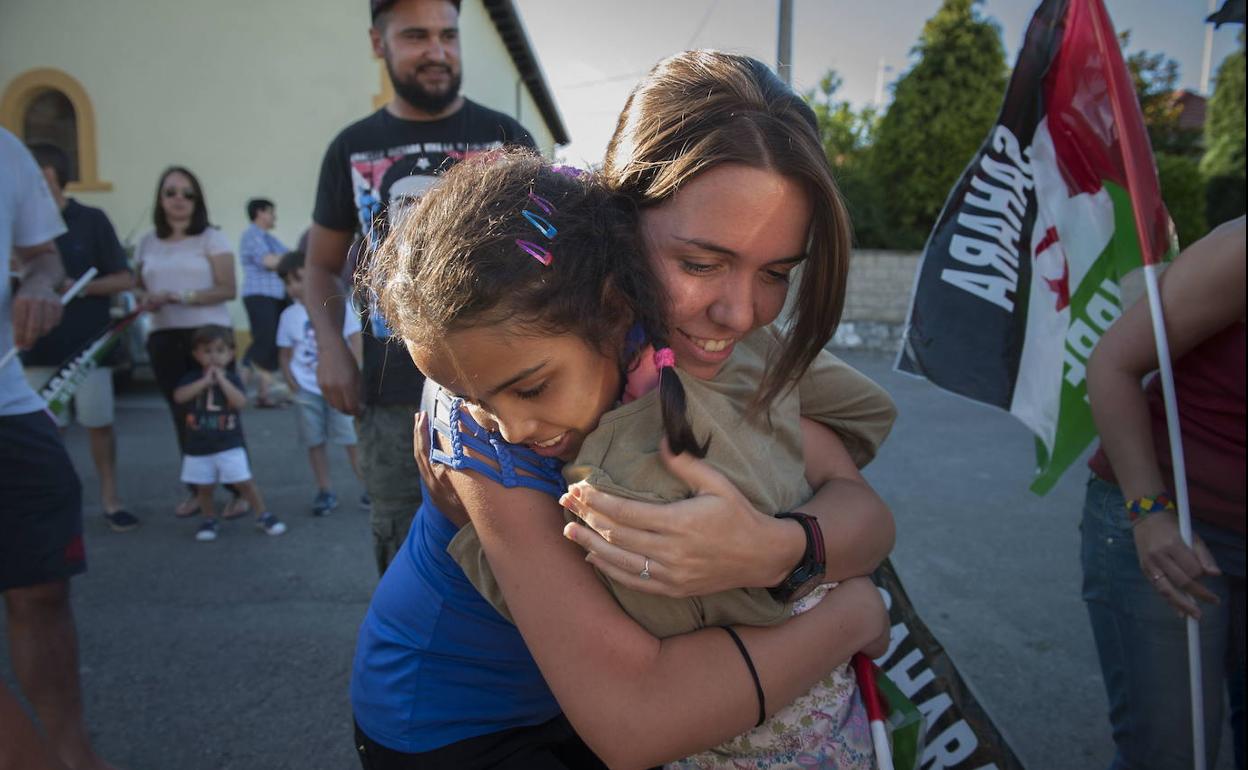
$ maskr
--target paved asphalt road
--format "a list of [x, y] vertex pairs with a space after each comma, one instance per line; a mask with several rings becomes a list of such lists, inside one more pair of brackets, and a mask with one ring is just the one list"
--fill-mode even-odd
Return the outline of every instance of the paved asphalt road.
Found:
[[[257, 478], [271, 507], [291, 525], [287, 535], [270, 539], [245, 520], [229, 521], [216, 544], [194, 542], [195, 522], [174, 519], [179, 463], [167, 412], [153, 389], [139, 386], [119, 399], [121, 489], [144, 526], [123, 536], [109, 532], [98, 515], [98, 499], [84, 432], [75, 428], [67, 438], [87, 491], [89, 574], [73, 581], [87, 713], [98, 747], [111, 761], [128, 770], [211, 770], [344, 769], [357, 767], [351, 747], [347, 685], [355, 634], [375, 582], [366, 517], [353, 503], [360, 490], [343, 458], [336, 457], [334, 476], [344, 506], [328, 518], [314, 519], [308, 513], [313, 490], [304, 452], [296, 442], [291, 411], [251, 409], [244, 418]], [[1076, 468], [1044, 499], [1027, 492], [1033, 461], [1032, 439], [1023, 427], [1005, 414], [972, 404], [891, 371], [891, 359], [854, 353], [846, 358], [891, 390], [902, 412], [892, 436], [867, 475], [894, 510], [900, 530], [894, 561], [917, 607], [1030, 770], [1103, 769], [1111, 756], [1103, 693], [1079, 586], [1077, 525], [1085, 473]], [[0, 673], [13, 685], [6, 655], [0, 655]], [[1225, 740], [1221, 767], [1229, 767]]]

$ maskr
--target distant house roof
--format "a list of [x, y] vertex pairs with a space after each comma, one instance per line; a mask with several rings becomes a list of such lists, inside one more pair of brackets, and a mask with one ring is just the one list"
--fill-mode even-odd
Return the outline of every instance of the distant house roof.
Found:
[[1204, 96], [1186, 89], [1175, 91], [1174, 101], [1180, 106], [1181, 110], [1178, 121], [1180, 129], [1189, 130], [1203, 130], [1206, 120], [1207, 100]]
[[570, 140], [554, 99], [515, 6], [513, 0], [483, 0], [484, 5], [495, 27], [503, 41], [523, 81], [528, 89], [556, 143], [567, 144]]

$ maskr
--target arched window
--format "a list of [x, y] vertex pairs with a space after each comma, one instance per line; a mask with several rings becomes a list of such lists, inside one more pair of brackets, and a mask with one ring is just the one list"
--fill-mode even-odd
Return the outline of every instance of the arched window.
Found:
[[26, 143], [46, 142], [56, 146], [65, 152], [69, 159], [69, 181], [74, 182], [80, 181], [78, 158], [78, 128], [75, 110], [72, 103], [66, 95], [58, 90], [49, 89], [41, 92], [31, 100], [23, 117], [23, 128], [22, 137]]
[[67, 191], [109, 191], [113, 185], [98, 178], [96, 161], [97, 157], [93, 108], [84, 88], [77, 80], [62, 71], [50, 68], [39, 68], [22, 73], [5, 85], [0, 102], [0, 124], [26, 142], [48, 142], [62, 148], [70, 158], [70, 181]]

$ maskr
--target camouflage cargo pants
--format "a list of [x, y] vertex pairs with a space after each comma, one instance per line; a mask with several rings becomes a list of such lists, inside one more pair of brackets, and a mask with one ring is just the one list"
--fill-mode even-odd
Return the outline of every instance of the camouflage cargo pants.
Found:
[[413, 435], [415, 414], [419, 409], [418, 404], [406, 405], [367, 405], [357, 424], [361, 468], [365, 486], [372, 502], [371, 521], [375, 556], [379, 575], [383, 573], [405, 539], [414, 516], [422, 501], [419, 472], [414, 458]]

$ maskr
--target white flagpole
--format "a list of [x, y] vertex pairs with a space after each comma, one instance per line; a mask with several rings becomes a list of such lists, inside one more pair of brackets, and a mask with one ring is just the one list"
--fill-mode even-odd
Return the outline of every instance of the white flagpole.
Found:
[[[89, 282], [95, 278], [98, 273], [98, 269], [94, 267], [90, 267], [60, 298], [60, 303], [63, 307], [77, 295]], [[15, 344], [0, 359], [0, 369], [7, 365], [18, 353], [18, 349]]]
[[[1172, 463], [1180, 531], [1183, 542], [1190, 548], [1192, 544], [1192, 529], [1184, 459], [1172, 368], [1157, 275], [1158, 264], [1146, 264], [1144, 270], [1148, 300], [1158, 358]], [[1194, 770], [1205, 770], [1206, 764], [1201, 648], [1198, 620], [1189, 616], [1186, 620], [1191, 708], [1193, 763]]]

